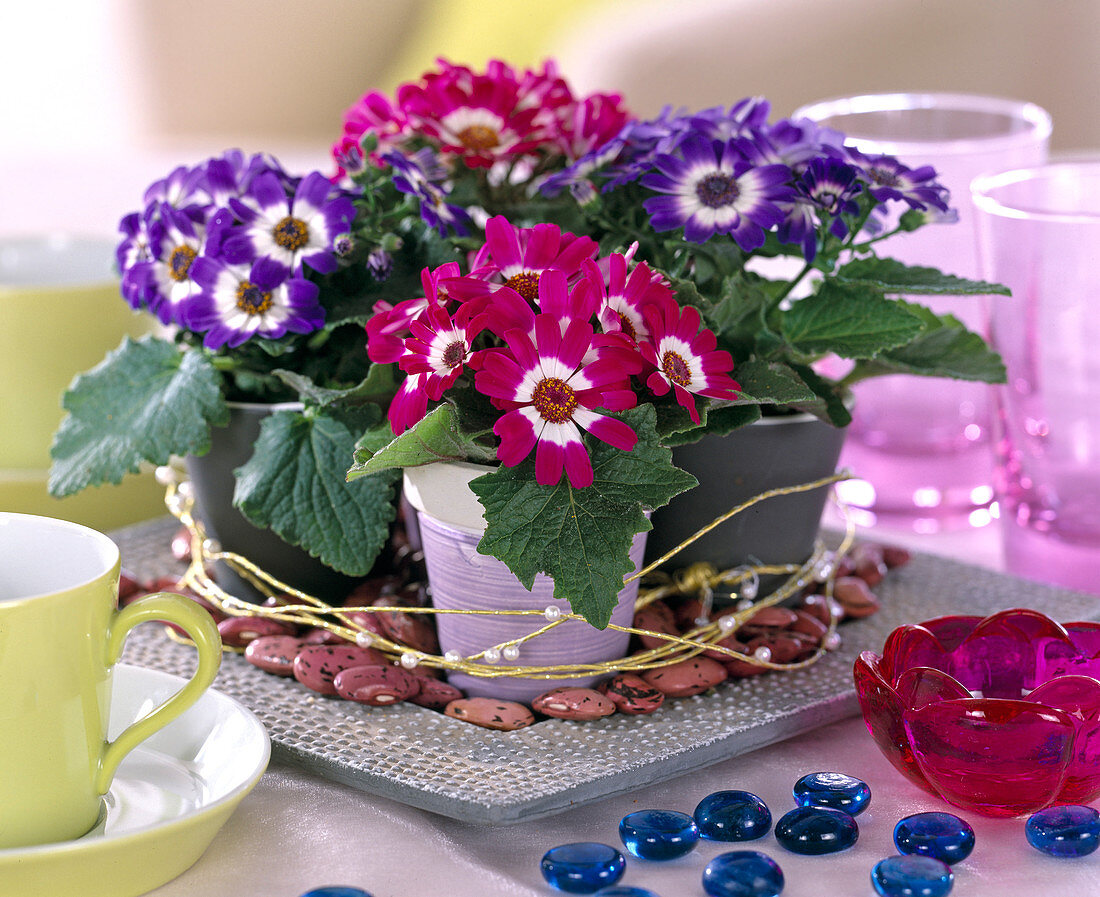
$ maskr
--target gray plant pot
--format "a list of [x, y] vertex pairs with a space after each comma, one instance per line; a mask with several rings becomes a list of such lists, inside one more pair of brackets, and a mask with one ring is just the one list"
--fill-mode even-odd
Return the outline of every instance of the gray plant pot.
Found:
[[[846, 433], [806, 413], [792, 416], [767, 418], [724, 436], [706, 436], [697, 443], [673, 449], [673, 463], [697, 477], [700, 485], [675, 498], [670, 504], [654, 513], [646, 556], [647, 562], [654, 560], [733, 507], [766, 490], [814, 481], [835, 471]], [[720, 571], [756, 560], [766, 564], [801, 563], [811, 555], [828, 492], [827, 486], [815, 490], [767, 499], [740, 513], [680, 552], [664, 566], [671, 570], [701, 561], [713, 563]]]
[[[234, 471], [250, 459], [263, 419], [274, 411], [300, 409], [297, 403], [271, 404], [230, 403], [230, 420], [228, 426], [213, 428], [210, 452], [202, 456], [187, 456], [185, 463], [194, 490], [196, 511], [209, 536], [216, 539], [224, 549], [242, 555], [279, 580], [331, 603], [340, 604], [358, 580], [325, 565], [302, 549], [289, 544], [270, 530], [258, 528], [248, 521], [232, 503], [236, 483]], [[264, 596], [223, 562], [217, 562], [214, 573], [218, 585], [231, 594], [249, 601], [260, 602]]]

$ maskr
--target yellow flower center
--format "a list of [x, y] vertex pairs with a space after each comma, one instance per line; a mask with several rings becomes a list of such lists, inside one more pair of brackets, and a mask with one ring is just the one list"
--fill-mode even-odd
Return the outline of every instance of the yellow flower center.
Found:
[[193, 248], [181, 244], [173, 249], [168, 260], [169, 275], [177, 282], [182, 282], [188, 279], [191, 265], [197, 254]]
[[544, 420], [551, 423], [562, 423], [571, 419], [578, 403], [574, 390], [563, 381], [557, 378], [545, 378], [534, 388], [532, 403]]
[[308, 225], [301, 220], [290, 216], [286, 216], [274, 226], [272, 233], [273, 239], [276, 245], [293, 252], [301, 249], [308, 243], [309, 237]]
[[463, 147], [474, 151], [491, 149], [499, 145], [499, 135], [495, 129], [483, 124], [471, 124], [458, 132], [456, 136]]
[[504, 284], [529, 301], [534, 302], [538, 300], [538, 289], [540, 277], [539, 273], [528, 271], [524, 271], [510, 277]]
[[237, 308], [247, 314], [252, 315], [262, 314], [269, 310], [273, 303], [271, 291], [265, 291], [249, 281], [240, 281], [237, 291]]
[[691, 384], [691, 375], [689, 367], [681, 355], [672, 350], [668, 350], [663, 353], [661, 360], [662, 371], [674, 383], [685, 388]]

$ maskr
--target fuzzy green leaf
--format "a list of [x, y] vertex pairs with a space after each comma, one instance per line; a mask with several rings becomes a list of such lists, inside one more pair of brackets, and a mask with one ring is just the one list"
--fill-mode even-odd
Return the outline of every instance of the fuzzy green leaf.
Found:
[[837, 283], [826, 279], [815, 294], [795, 302], [782, 316], [782, 333], [792, 349], [808, 359], [831, 353], [848, 358], [872, 358], [884, 351], [906, 344], [921, 332], [923, 325], [919, 318], [907, 310], [904, 303], [884, 298], [880, 292], [862, 285]]
[[891, 258], [868, 257], [856, 260], [844, 265], [837, 273], [838, 279], [851, 283], [860, 283], [872, 286], [887, 294], [980, 295], [997, 294], [1010, 296], [1010, 290], [1003, 285], [967, 279], [944, 273], [935, 268], [920, 266], [910, 266]]
[[344, 474], [355, 445], [355, 434], [345, 423], [322, 414], [280, 411], [264, 419], [252, 457], [238, 472], [234, 503], [254, 525], [272, 530], [289, 543], [298, 545], [327, 565], [351, 576], [367, 575], [385, 542], [395, 515], [394, 501], [397, 472], [388, 471], [349, 484]]
[[360, 444], [353, 455], [355, 462], [346, 473], [349, 481], [387, 469], [411, 467], [439, 461], [455, 461], [460, 460], [483, 461], [495, 458], [495, 452], [476, 443], [462, 432], [456, 409], [447, 402], [431, 411], [414, 426], [407, 430], [387, 445], [367, 457], [370, 445]]
[[923, 332], [909, 344], [886, 352], [871, 361], [860, 365], [859, 371], [878, 374], [901, 373], [995, 383], [1005, 382], [1006, 372], [1002, 359], [979, 335], [967, 329], [964, 324], [952, 315], [937, 315], [929, 309], [918, 305], [906, 304], [909, 311], [921, 318], [925, 326]]
[[814, 400], [815, 394], [787, 364], [758, 360], [751, 360], [737, 365], [732, 374], [741, 387], [742, 397], [737, 400], [737, 404], [772, 404], [781, 405]]
[[203, 454], [209, 449], [211, 428], [228, 422], [228, 411], [221, 392], [221, 378], [203, 351], [181, 351], [174, 343], [149, 336], [136, 341], [128, 337], [95, 368], [77, 377], [61, 402], [68, 413], [55, 436], [51, 452], [53, 460], [48, 491], [57, 498], [73, 494], [88, 486], [120, 482], [126, 473], [138, 472], [141, 463], [166, 464], [172, 455]]
[[569, 599], [572, 609], [598, 628], [606, 628], [625, 577], [633, 570], [628, 553], [634, 534], [651, 529], [643, 509], [661, 507], [676, 495], [696, 485], [696, 479], [672, 465], [670, 450], [657, 444], [654, 410], [647, 405], [621, 415], [639, 434], [639, 443], [628, 453], [601, 443], [590, 443], [595, 482], [585, 489], [573, 489], [565, 476], [553, 487], [535, 483], [533, 458], [514, 468], [504, 467], [470, 482], [485, 510], [487, 529], [477, 548], [502, 560], [528, 589], [539, 571], [554, 579], [556, 597]]

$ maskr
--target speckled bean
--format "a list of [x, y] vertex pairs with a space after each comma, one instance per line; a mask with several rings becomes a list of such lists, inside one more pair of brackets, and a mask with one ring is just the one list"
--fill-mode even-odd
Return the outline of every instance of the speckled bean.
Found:
[[887, 567], [884, 557], [882, 547], [875, 543], [865, 542], [856, 545], [853, 549], [850, 556], [854, 567], [854, 575], [865, 581], [868, 586], [872, 588], [879, 584], [886, 577]]
[[257, 638], [273, 636], [294, 636], [298, 630], [294, 625], [281, 621], [264, 617], [247, 615], [249, 616], [231, 616], [218, 622], [217, 627], [223, 644], [237, 648], [245, 647]]
[[662, 705], [665, 696], [660, 690], [646, 682], [641, 676], [631, 673], [620, 673], [599, 684], [598, 690], [614, 703], [618, 711], [632, 715], [639, 715], [652, 713]]
[[[634, 628], [673, 635], [679, 635], [679, 630], [676, 624], [674, 616], [669, 608], [661, 602], [656, 602], [636, 611], [633, 621]], [[669, 641], [654, 635], [637, 635], [639, 642], [646, 648], [659, 648], [669, 646]]]
[[398, 703], [416, 694], [420, 687], [418, 680], [399, 667], [389, 664], [372, 664], [362, 666], [350, 667], [340, 671], [334, 678], [333, 683], [336, 693], [345, 699], [374, 706], [385, 706]]
[[846, 618], [860, 618], [869, 616], [879, 610], [879, 601], [870, 589], [867, 582], [863, 578], [856, 576], [838, 578], [834, 584], [833, 596], [842, 609]]
[[258, 637], [248, 644], [244, 655], [246, 660], [264, 671], [280, 676], [293, 677], [293, 666], [294, 660], [303, 645], [302, 639], [293, 636], [281, 635]]
[[453, 701], [463, 698], [464, 694], [456, 687], [445, 681], [433, 678], [427, 678], [416, 676], [420, 689], [407, 700], [411, 703], [435, 710], [442, 710]]
[[536, 719], [530, 709], [524, 705], [516, 702], [480, 697], [458, 699], [450, 702], [443, 711], [446, 715], [487, 728], [499, 730], [513, 730], [532, 725]]
[[613, 714], [617, 707], [611, 699], [594, 689], [574, 686], [562, 686], [551, 690], [535, 698], [532, 702], [532, 709], [547, 716], [570, 720], [592, 720]]
[[721, 663], [706, 657], [699, 656], [648, 671], [642, 675], [645, 681], [670, 697], [685, 697], [701, 693], [719, 684], [727, 678], [727, 671]]
[[322, 694], [333, 695], [338, 694], [334, 684], [335, 677], [343, 670], [358, 666], [384, 664], [388, 662], [382, 653], [370, 648], [362, 648], [346, 645], [306, 645], [300, 650], [293, 663], [293, 673], [295, 678], [305, 686]]

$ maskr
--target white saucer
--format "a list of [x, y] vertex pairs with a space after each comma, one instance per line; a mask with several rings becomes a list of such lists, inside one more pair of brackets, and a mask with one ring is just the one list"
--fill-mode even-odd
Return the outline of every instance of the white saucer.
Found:
[[[222, 693], [209, 689], [189, 711], [139, 746], [123, 760], [103, 807], [98, 826], [79, 839], [28, 848], [0, 850], [0, 893], [5, 897], [59, 897], [71, 894], [86, 897], [134, 897], [154, 889], [182, 873], [196, 861], [243, 798], [257, 784], [270, 758], [270, 740], [261, 723], [252, 713]], [[179, 690], [184, 682], [177, 676], [119, 663], [115, 668], [110, 737]]]

